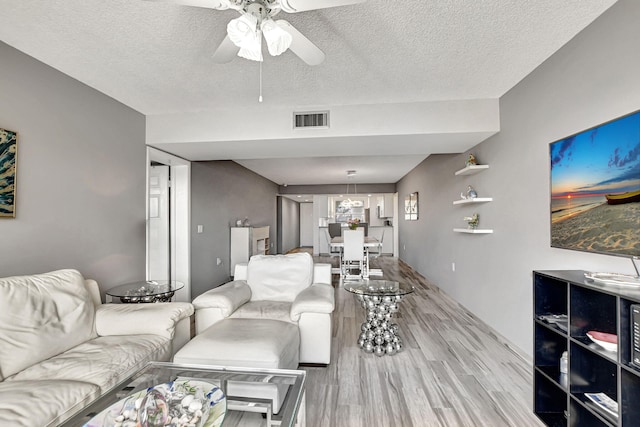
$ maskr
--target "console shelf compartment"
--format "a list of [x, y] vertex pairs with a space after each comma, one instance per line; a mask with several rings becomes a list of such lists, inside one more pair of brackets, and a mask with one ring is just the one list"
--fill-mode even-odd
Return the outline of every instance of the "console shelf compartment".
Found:
[[[640, 425], [640, 368], [632, 363], [630, 313], [631, 305], [640, 303], [640, 292], [611, 285], [596, 284], [585, 279], [583, 270], [533, 271], [534, 311], [533, 333], [534, 337], [534, 412], [547, 426], [589, 426], [606, 427]], [[590, 393], [604, 393], [619, 404], [617, 416], [610, 414], [591, 401], [585, 394]], [[617, 351], [608, 350], [590, 339], [586, 334], [591, 331], [618, 335]], [[568, 354], [568, 374], [560, 374], [560, 359], [565, 350]]]

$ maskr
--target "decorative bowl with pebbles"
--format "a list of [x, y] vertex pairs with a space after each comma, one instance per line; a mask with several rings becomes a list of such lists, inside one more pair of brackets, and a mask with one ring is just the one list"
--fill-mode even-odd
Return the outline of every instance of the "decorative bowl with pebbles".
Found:
[[133, 394], [121, 400], [94, 417], [84, 426], [91, 427], [157, 427], [161, 426], [180, 427], [219, 427], [222, 423], [226, 410], [226, 399], [222, 391], [216, 386], [207, 382], [196, 380], [177, 380], [172, 382], [161, 384]]

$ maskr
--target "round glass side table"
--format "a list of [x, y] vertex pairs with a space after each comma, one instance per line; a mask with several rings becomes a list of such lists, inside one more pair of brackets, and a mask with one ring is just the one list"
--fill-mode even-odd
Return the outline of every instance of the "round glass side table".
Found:
[[395, 354], [403, 350], [403, 344], [399, 334], [399, 328], [397, 324], [392, 322], [392, 316], [399, 311], [399, 302], [407, 295], [414, 291], [414, 286], [394, 281], [363, 279], [350, 280], [342, 281], [343, 288], [354, 294], [366, 312], [366, 319], [361, 326], [361, 330], [358, 340], [358, 345], [365, 353], [373, 353], [379, 356]]
[[176, 291], [183, 288], [184, 284], [178, 281], [154, 280], [142, 281], [133, 282], [117, 286], [106, 291], [106, 294], [120, 299], [122, 303], [142, 303], [169, 302], [174, 295]]

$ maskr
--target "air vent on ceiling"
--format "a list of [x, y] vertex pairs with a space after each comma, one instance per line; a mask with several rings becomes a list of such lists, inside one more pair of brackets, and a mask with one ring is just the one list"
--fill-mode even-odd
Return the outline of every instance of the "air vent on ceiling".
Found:
[[321, 112], [300, 112], [294, 113], [294, 129], [314, 129], [329, 128], [329, 111], [323, 111]]

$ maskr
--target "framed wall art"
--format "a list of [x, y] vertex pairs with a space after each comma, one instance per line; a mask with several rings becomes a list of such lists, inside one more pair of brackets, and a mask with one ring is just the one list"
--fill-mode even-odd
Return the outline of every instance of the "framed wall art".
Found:
[[17, 133], [12, 131], [0, 128], [0, 218], [15, 218], [15, 212], [16, 164], [17, 158]]
[[418, 202], [418, 194], [419, 193], [415, 192], [410, 194], [405, 197], [405, 204], [404, 208], [405, 212], [405, 220], [418, 220], [419, 207]]

